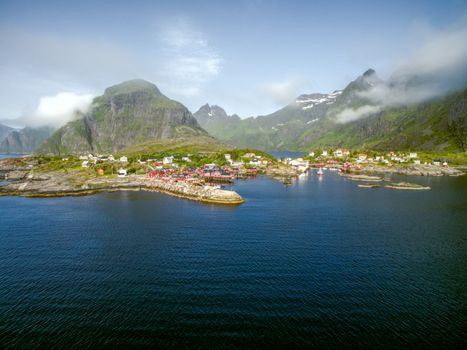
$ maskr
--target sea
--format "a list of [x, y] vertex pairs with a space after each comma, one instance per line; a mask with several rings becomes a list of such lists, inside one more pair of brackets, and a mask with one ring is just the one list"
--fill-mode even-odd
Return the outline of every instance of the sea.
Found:
[[114, 192], [81, 197], [43, 198], [0, 197], [0, 348], [37, 349], [145, 349], [202, 349], [365, 348], [444, 349], [463, 348], [467, 343], [467, 177], [400, 177], [395, 179], [431, 186], [429, 191], [405, 191], [380, 188], [358, 188], [356, 183], [328, 170], [320, 178], [312, 171], [288, 187], [263, 175], [251, 180], [239, 180], [231, 187], [247, 200], [239, 206], [206, 204], [157, 193], [139, 192]]

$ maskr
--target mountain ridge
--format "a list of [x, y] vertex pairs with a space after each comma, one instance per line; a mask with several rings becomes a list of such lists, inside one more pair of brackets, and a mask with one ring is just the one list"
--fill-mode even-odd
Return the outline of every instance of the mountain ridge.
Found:
[[91, 109], [86, 113], [79, 115], [77, 119], [68, 123], [59, 129], [39, 147], [38, 153], [45, 153], [60, 154], [93, 152], [106, 153], [115, 153], [130, 146], [155, 141], [190, 137], [207, 136], [207, 132], [201, 127], [188, 109], [182, 104], [163, 95], [154, 84], [140, 79], [135, 79], [111, 86], [105, 90], [103, 95], [97, 97], [93, 100]]
[[51, 127], [45, 126], [36, 128], [28, 127], [18, 130], [12, 130], [0, 143], [0, 152], [8, 154], [22, 154], [31, 153], [35, 152], [38, 147], [52, 134], [55, 129]]
[[[467, 129], [465, 118], [467, 112], [465, 92], [459, 91], [439, 97], [428, 99], [418, 103], [402, 105], [397, 107], [381, 106], [368, 98], [368, 93], [374, 89], [388, 83], [379, 78], [374, 69], [369, 69], [351, 82], [342, 90], [337, 90], [329, 94], [314, 93], [300, 95], [291, 103], [275, 112], [268, 115], [232, 121], [228, 127], [212, 120], [208, 123], [201, 119], [200, 124], [210, 133], [217, 137], [222, 141], [231, 143], [239, 147], [251, 147], [267, 151], [280, 150], [306, 151], [316, 147], [369, 147], [389, 149], [406, 148], [464, 150], [467, 144], [465, 133]], [[367, 111], [365, 116], [346, 121], [342, 116], [347, 111], [358, 111], [360, 107]], [[414, 120], [423, 125], [426, 135], [421, 135], [415, 130]], [[455, 120], [451, 117], [450, 108], [458, 108]]]

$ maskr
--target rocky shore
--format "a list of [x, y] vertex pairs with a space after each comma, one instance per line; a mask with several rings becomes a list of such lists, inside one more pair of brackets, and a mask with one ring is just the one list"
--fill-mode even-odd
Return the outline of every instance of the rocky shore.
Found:
[[384, 184], [367, 183], [359, 184], [358, 187], [363, 188], [382, 188], [382, 187], [391, 189], [406, 190], [428, 190], [432, 189], [428, 186], [424, 186], [417, 184], [404, 182], [401, 182], [397, 183], [391, 183], [383, 185]]
[[403, 190], [427, 190], [432, 189], [428, 186], [424, 186], [417, 184], [410, 183], [404, 182], [400, 182], [398, 183], [391, 183], [384, 186], [387, 188], [389, 188]]
[[342, 173], [341, 176], [343, 176], [351, 180], [358, 181], [380, 182], [383, 180], [381, 177], [377, 176], [373, 176], [362, 174], [350, 174]]
[[412, 176], [459, 176], [464, 175], [464, 172], [458, 169], [451, 167], [446, 167], [438, 166], [430, 164], [411, 164], [406, 167], [398, 166], [392, 166], [392, 167], [377, 165], [372, 165], [363, 165], [360, 169], [356, 168], [352, 168], [345, 171], [350, 173], [381, 174], [396, 174]]
[[148, 178], [144, 175], [133, 175], [126, 177], [85, 177], [76, 172], [65, 173], [61, 172], [39, 173], [29, 170], [18, 170], [6, 171], [2, 168], [6, 183], [0, 186], [0, 196], [52, 197], [89, 195], [100, 192], [130, 190], [139, 191], [141, 190], [162, 192], [175, 196], [203, 202], [223, 204], [240, 204], [245, 201], [239, 194], [233, 191], [223, 190], [217, 187], [190, 184], [183, 182], [177, 182], [173, 180], [165, 181], [158, 179], [152, 179]]
[[274, 165], [276, 166], [270, 166], [266, 169], [265, 174], [270, 177], [287, 185], [292, 183], [292, 180], [296, 178], [300, 175], [300, 172], [291, 168], [292, 167]]

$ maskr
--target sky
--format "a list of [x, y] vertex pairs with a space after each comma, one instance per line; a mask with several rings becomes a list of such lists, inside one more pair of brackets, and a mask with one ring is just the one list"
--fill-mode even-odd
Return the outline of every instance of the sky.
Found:
[[[445, 48], [459, 46], [454, 59], [467, 59], [465, 44], [457, 44], [467, 33], [467, 0], [427, 1], [260, 1], [117, 1], [0, 1], [0, 121], [16, 126], [50, 124], [58, 127], [76, 107], [85, 110], [94, 96], [101, 95], [107, 87], [129, 79], [140, 78], [153, 82], [167, 96], [181, 102], [194, 112], [205, 103], [220, 105], [229, 113], [245, 117], [269, 114], [288, 103], [301, 93], [330, 92], [342, 88], [369, 68], [375, 69], [380, 77], [387, 78], [407, 67], [420, 64], [432, 65], [421, 60], [421, 55]], [[444, 56], [444, 50], [440, 53], [443, 64], [452, 64]], [[433, 47], [433, 38], [442, 43]]]

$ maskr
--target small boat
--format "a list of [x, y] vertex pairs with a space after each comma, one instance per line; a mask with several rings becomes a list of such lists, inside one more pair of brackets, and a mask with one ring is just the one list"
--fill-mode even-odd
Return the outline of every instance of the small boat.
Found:
[[322, 169], [323, 168], [319, 168], [318, 172], [317, 170], [317, 175], [320, 176], [322, 176], [324, 173]]

